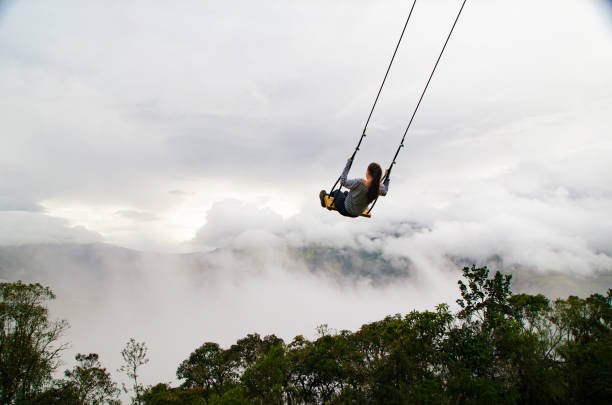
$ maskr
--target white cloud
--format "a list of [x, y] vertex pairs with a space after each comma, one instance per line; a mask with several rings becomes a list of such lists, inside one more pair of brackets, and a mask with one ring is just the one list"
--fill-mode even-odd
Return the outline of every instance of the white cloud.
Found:
[[[345, 1], [296, 4], [274, 1], [254, 3], [248, 1], [176, 4], [133, 2], [129, 7], [58, 0], [51, 6], [42, 2], [14, 2], [5, 7], [0, 34], [2, 58], [0, 88], [8, 101], [0, 110], [5, 135], [0, 142], [0, 199], [15, 198], [33, 207], [45, 200], [125, 206], [157, 213], [174, 209], [178, 201], [166, 192], [192, 180], [243, 188], [246, 182], [268, 192], [284, 192], [293, 200], [306, 200], [305, 191], [329, 182], [354, 144], [403, 21], [404, 2]], [[520, 122], [529, 129], [529, 117], [582, 112], [581, 105], [599, 105], [608, 110], [612, 53], [605, 21], [591, 3], [570, 1], [530, 2], [470, 1], [415, 122], [408, 146], [402, 153], [395, 175], [427, 177], [432, 173], [472, 167], [460, 143], [465, 139], [479, 157], [506, 164], [509, 155], [531, 151], [527, 143], [518, 144], [515, 131], [500, 133], [494, 131]], [[389, 159], [459, 3], [448, 1], [419, 4], [375, 115], [372, 130], [360, 153], [358, 162]], [[605, 114], [595, 119], [576, 117], [576, 132], [564, 136], [575, 143], [587, 131], [604, 134]], [[546, 148], [556, 145], [557, 135], [533, 135], [534, 144]], [[476, 150], [482, 131], [492, 138]], [[517, 31], [515, 21], [520, 17], [522, 26]], [[427, 163], [415, 168], [410, 161]], [[440, 164], [450, 159], [456, 166]]]
[[193, 243], [206, 247], [226, 247], [232, 241], [237, 242], [240, 246], [270, 242], [274, 239], [273, 233], [282, 226], [282, 217], [268, 208], [258, 208], [236, 200], [228, 199], [214, 204], [207, 213], [206, 224], [198, 231]]
[[[370, 242], [372, 236], [409, 233], [412, 242], [419, 237], [406, 223], [432, 230], [430, 249], [445, 253], [483, 256], [504, 253], [512, 260], [548, 267], [525, 246], [545, 252], [552, 265], [581, 272], [603, 266], [612, 249], [609, 231], [612, 202], [609, 121], [612, 57], [609, 30], [596, 3], [568, 1], [528, 2], [470, 1], [421, 108], [394, 172], [389, 196], [379, 202], [372, 221], [351, 221], [320, 210], [316, 193], [332, 183], [356, 139], [402, 23], [403, 2], [312, 2], [288, 6], [285, 2], [185, 3], [178, 5], [134, 2], [130, 7], [58, 1], [52, 7], [43, 3], [14, 2], [5, 8], [0, 33], [0, 86], [7, 102], [0, 110], [5, 136], [0, 139], [0, 208], [36, 211], [46, 207], [46, 213], [100, 233], [110, 243], [152, 250], [184, 250], [195, 233], [195, 246], [211, 246], [315, 243], [383, 249], [385, 236]], [[370, 160], [387, 164], [459, 2], [419, 3], [352, 174], [358, 176]], [[447, 240], [465, 232], [478, 248]], [[491, 235], [511, 233], [503, 238], [504, 250], [491, 244]], [[515, 23], [519, 15], [523, 25], [517, 31]], [[572, 251], [569, 258], [553, 252]], [[36, 241], [31, 233], [20, 239]]]
[[89, 243], [101, 241], [103, 239], [101, 235], [97, 233], [80, 226], [70, 226], [68, 222], [64, 219], [50, 216], [40, 213], [36, 213], [17, 211], [0, 211], [0, 245], [16, 245], [46, 243]]

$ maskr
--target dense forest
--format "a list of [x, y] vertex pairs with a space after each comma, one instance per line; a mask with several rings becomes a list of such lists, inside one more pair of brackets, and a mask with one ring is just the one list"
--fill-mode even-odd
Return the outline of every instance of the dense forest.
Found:
[[[139, 379], [139, 370], [148, 362], [145, 342], [129, 341], [121, 353], [125, 363], [121, 369], [134, 384], [122, 389], [131, 396], [133, 404], [148, 405], [195, 404], [201, 405], [242, 404], [445, 404], [588, 404], [609, 403], [612, 393], [612, 290], [584, 298], [573, 296], [552, 301], [542, 295], [511, 294], [511, 276], [472, 266], [463, 269], [463, 277], [458, 283], [461, 296], [458, 311], [454, 314], [446, 304], [440, 304], [434, 310], [390, 316], [382, 320], [364, 325], [357, 331], [334, 331], [323, 325], [318, 328], [318, 337], [311, 341], [299, 335], [288, 343], [273, 335], [250, 334], [226, 349], [213, 342], [205, 342], [177, 366], [176, 374], [181, 386], [172, 387], [164, 383], [145, 387]], [[65, 347], [57, 342], [67, 326], [66, 321], [49, 321], [46, 304], [55, 297], [50, 289], [40, 284], [0, 283], [0, 400], [2, 404], [90, 404], [117, 403], [120, 390], [95, 353], [77, 355], [77, 366], [64, 372], [64, 378], [56, 378], [60, 354]]]

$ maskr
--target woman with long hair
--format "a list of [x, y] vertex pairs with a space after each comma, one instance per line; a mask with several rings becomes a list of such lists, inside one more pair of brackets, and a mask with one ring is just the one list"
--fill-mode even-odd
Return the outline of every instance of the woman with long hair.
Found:
[[[382, 170], [379, 164], [375, 163], [369, 164], [367, 169], [365, 178], [347, 179], [348, 173], [351, 167], [353, 161], [350, 157], [340, 177], [340, 185], [349, 189], [349, 191], [342, 192], [339, 188], [330, 194], [334, 199], [334, 206], [341, 215], [351, 217], [358, 217], [366, 208], [366, 207], [380, 195], [387, 195], [389, 184], [389, 172], [387, 169], [385, 180], [381, 184]], [[319, 195], [322, 207], [325, 207], [325, 201], [326, 191], [322, 190]]]

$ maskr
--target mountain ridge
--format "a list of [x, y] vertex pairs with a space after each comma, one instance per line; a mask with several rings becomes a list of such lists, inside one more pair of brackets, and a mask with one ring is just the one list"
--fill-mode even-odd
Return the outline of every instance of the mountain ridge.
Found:
[[[334, 247], [314, 244], [298, 247], [277, 248], [267, 251], [260, 248], [219, 248], [208, 252], [200, 251], [185, 253], [168, 253], [146, 252], [99, 242], [91, 243], [50, 243], [13, 246], [0, 246], [0, 278], [11, 281], [19, 279], [46, 282], [59, 273], [73, 277], [93, 276], [95, 280], [102, 278], [117, 265], [127, 270], [137, 269], [150, 263], [171, 267], [178, 271], [184, 270], [200, 273], [212, 271], [221, 266], [227, 266], [228, 258], [235, 260], [236, 266], [246, 266], [264, 269], [269, 266], [288, 266], [295, 264], [314, 274], [326, 275], [344, 281], [367, 281], [375, 285], [383, 285], [401, 280], [408, 280], [416, 271], [410, 257], [397, 256], [391, 257], [380, 251], [369, 251], [348, 247]], [[486, 265], [513, 275], [513, 285], [517, 292], [542, 292], [552, 297], [562, 297], [572, 294], [585, 295], [594, 292], [603, 292], [612, 285], [612, 270], [605, 270], [588, 275], [582, 275], [552, 271], [545, 272], [513, 266], [504, 269], [503, 260], [497, 256], [476, 265]], [[450, 259], [458, 269], [473, 264], [472, 259], [455, 257]]]

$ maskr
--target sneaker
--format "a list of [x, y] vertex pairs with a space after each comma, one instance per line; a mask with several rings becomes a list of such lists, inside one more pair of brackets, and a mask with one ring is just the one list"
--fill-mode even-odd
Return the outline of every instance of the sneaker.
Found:
[[322, 189], [319, 195], [320, 200], [321, 204], [322, 207], [326, 207], [325, 202], [326, 191]]

